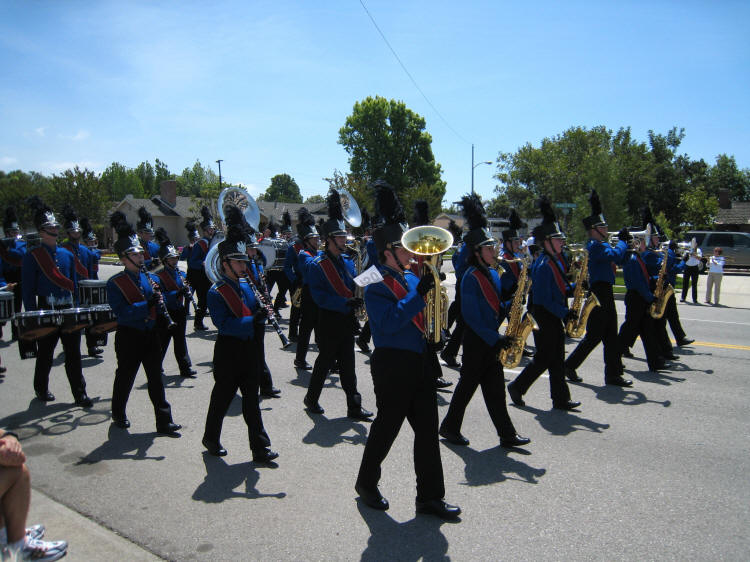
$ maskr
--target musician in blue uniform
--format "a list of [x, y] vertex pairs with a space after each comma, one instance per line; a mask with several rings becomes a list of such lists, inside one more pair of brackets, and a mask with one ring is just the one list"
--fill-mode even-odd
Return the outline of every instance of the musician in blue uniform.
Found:
[[510, 300], [515, 293], [517, 287], [520, 274], [524, 264], [513, 260], [523, 259], [520, 247], [521, 245], [521, 238], [518, 232], [524, 225], [515, 209], [511, 209], [509, 220], [509, 228], [502, 232], [502, 248], [501, 252], [503, 273], [500, 277], [501, 283], [503, 300]]
[[291, 307], [289, 321], [289, 341], [296, 342], [298, 338], [298, 334], [300, 317], [300, 307], [295, 305], [294, 295], [301, 286], [301, 275], [298, 264], [298, 252], [302, 247], [302, 243], [298, 238], [292, 239], [292, 225], [291, 216], [288, 210], [283, 213], [283, 221], [282, 234], [289, 241], [285, 256], [283, 270], [287, 280], [287, 284], [291, 303]]
[[216, 233], [216, 226], [213, 220], [208, 207], [203, 206], [200, 211], [203, 219], [200, 226], [204, 235], [193, 246], [188, 264], [188, 278], [196, 294], [198, 307], [195, 312], [194, 323], [194, 330], [199, 331], [203, 331], [208, 330], [203, 321], [207, 313], [207, 305], [206, 301], [208, 289], [210, 288], [211, 284], [206, 275], [204, 268], [205, 260], [214, 237]]
[[98, 280], [99, 263], [101, 258], [101, 252], [98, 248], [98, 239], [88, 218], [86, 217], [81, 217], [80, 222], [80, 226], [82, 230], [81, 241], [85, 244], [91, 255], [91, 261], [89, 271], [89, 278], [91, 279]]
[[[41, 245], [25, 254], [22, 266], [22, 281], [23, 303], [26, 311], [72, 308], [74, 304], [74, 297], [77, 293], [77, 277], [74, 257], [71, 252], [57, 245], [57, 241], [60, 225], [51, 210], [36, 195], [28, 201], [34, 212], [34, 221], [41, 239]], [[62, 342], [65, 358], [65, 370], [75, 402], [82, 407], [88, 408], [94, 405], [86, 393], [86, 384], [82, 372], [80, 348], [81, 332], [62, 333], [57, 331], [36, 340], [37, 352], [34, 377], [34, 388], [38, 399], [47, 402], [55, 399], [48, 386], [54, 351], [58, 341]]]
[[434, 379], [428, 364], [428, 346], [425, 335], [424, 297], [434, 286], [434, 277], [430, 275], [418, 280], [415, 275], [405, 276], [405, 271], [413, 254], [401, 246], [401, 238], [407, 227], [403, 210], [391, 186], [380, 180], [374, 183], [379, 217], [384, 221], [374, 229], [373, 235], [379, 256], [379, 268], [384, 280], [365, 287], [365, 300], [371, 324], [374, 349], [371, 359], [371, 371], [377, 404], [377, 415], [370, 429], [355, 487], [363, 503], [377, 510], [388, 510], [389, 504], [377, 488], [381, 475], [381, 467], [406, 418], [414, 432], [414, 465], [417, 493], [416, 512], [434, 514], [445, 519], [456, 519], [461, 513], [460, 508], [444, 502], [445, 488], [438, 436], [438, 417]]
[[321, 414], [325, 412], [318, 402], [326, 377], [337, 361], [339, 366], [341, 384], [347, 398], [347, 417], [368, 421], [373, 414], [361, 406], [361, 396], [357, 390], [354, 353], [354, 339], [355, 309], [364, 305], [362, 299], [354, 296], [354, 265], [343, 257], [347, 237], [339, 193], [332, 189], [328, 195], [329, 220], [324, 223], [323, 228], [326, 239], [326, 251], [309, 265], [307, 279], [312, 297], [318, 308], [318, 315], [315, 329], [319, 352], [313, 369], [304, 403], [310, 413]]
[[531, 267], [530, 274], [532, 280], [530, 312], [539, 326], [533, 333], [537, 351], [532, 360], [508, 386], [508, 393], [516, 406], [525, 406], [523, 395], [545, 370], [549, 370], [550, 393], [554, 409], [572, 410], [580, 406], [580, 402], [571, 400], [570, 393], [564, 374], [565, 332], [564, 325], [571, 315], [568, 307], [567, 298], [574, 289], [566, 282], [562, 268], [556, 257], [560, 253], [566, 238], [560, 229], [549, 201], [544, 196], [539, 203], [543, 218], [543, 222], [532, 231], [535, 242], [543, 251]]
[[[363, 235], [360, 241], [360, 251], [363, 256], [361, 264], [362, 266], [360, 274], [373, 266], [377, 266], [378, 262], [377, 250], [372, 235], [372, 221], [370, 216], [366, 209], [361, 209]], [[369, 354], [371, 351], [369, 345], [371, 337], [371, 329], [368, 318], [361, 330], [355, 341], [362, 352]]]
[[621, 348], [625, 350], [631, 347], [639, 335], [645, 351], [648, 366], [651, 371], [657, 371], [664, 368], [665, 363], [659, 352], [654, 325], [654, 320], [649, 313], [649, 307], [655, 298], [650, 288], [652, 280], [645, 263], [640, 254], [645, 251], [648, 232], [644, 230], [633, 233], [633, 251], [628, 252], [623, 268], [624, 279], [627, 291], [625, 297], [626, 312], [624, 321], [620, 328], [618, 337]]
[[456, 316], [456, 324], [448, 342], [440, 355], [441, 359], [450, 367], [457, 368], [461, 368], [456, 358], [463, 339], [464, 327], [464, 321], [461, 311], [461, 294], [460, 287], [461, 281], [468, 265], [467, 261], [469, 254], [469, 249], [463, 243], [452, 256], [452, 262], [455, 274], [455, 286], [456, 294], [454, 302], [454, 308]]
[[[181, 261], [189, 262], [193, 247], [200, 237], [195, 224], [193, 220], [188, 220], [184, 226], [187, 233], [188, 243], [182, 247], [179, 260]], [[192, 273], [189, 267], [187, 268], [186, 279], [188, 287], [193, 295], [195, 290], [193, 285], [194, 281], [191, 279]], [[190, 315], [190, 309], [191, 299], [186, 301], [186, 313]]]
[[300, 281], [302, 285], [300, 318], [300, 322], [294, 366], [298, 369], [309, 370], [313, 368], [306, 360], [311, 334], [317, 322], [318, 308], [310, 292], [308, 273], [309, 267], [317, 256], [322, 254], [318, 249], [320, 237], [316, 228], [314, 216], [304, 207], [299, 209], [297, 230], [301, 246], [297, 252], [297, 267], [301, 277]]
[[[5, 279], [7, 284], [14, 284], [12, 291], [14, 295], [13, 308], [16, 313], [21, 312], [22, 308], [21, 267], [26, 250], [26, 242], [20, 235], [20, 229], [17, 219], [15, 207], [10, 206], [5, 209], [5, 214], [3, 222], [4, 239], [0, 241], [0, 259], [3, 267], [0, 273]], [[11, 329], [13, 340], [17, 339], [17, 329], [14, 324]], [[2, 336], [2, 327], [0, 327], [0, 336]]]
[[124, 270], [110, 278], [107, 283], [108, 302], [117, 319], [115, 338], [115, 352], [117, 360], [112, 397], [112, 421], [115, 426], [126, 430], [131, 425], [126, 413], [126, 407], [139, 367], [143, 365], [147, 380], [148, 393], [154, 409], [157, 433], [180, 438], [179, 430], [181, 426], [173, 422], [170, 405], [167, 401], [161, 374], [162, 368], [162, 349], [157, 328], [157, 315], [164, 313], [161, 294], [153, 289], [158, 282], [145, 271], [143, 249], [134, 230], [121, 212], [117, 211], [110, 216], [110, 225], [117, 231], [118, 239], [113, 246], [124, 266]]
[[481, 199], [476, 194], [462, 198], [462, 206], [470, 230], [464, 237], [464, 243], [471, 252], [468, 262], [468, 266], [461, 283], [462, 301], [461, 313], [464, 319], [463, 358], [459, 381], [454, 392], [448, 411], [440, 427], [440, 435], [453, 444], [464, 446], [469, 445], [469, 440], [460, 433], [466, 408], [477, 389], [481, 385], [484, 402], [503, 447], [513, 447], [528, 444], [531, 440], [518, 435], [507, 411], [503, 368], [497, 354], [512, 344], [512, 340], [497, 332], [506, 315], [510, 303], [503, 301], [500, 279], [495, 268], [497, 261], [497, 243], [490, 233]]
[[179, 253], [172, 244], [164, 228], [160, 227], [154, 232], [159, 245], [158, 257], [164, 267], [154, 276], [158, 281], [169, 315], [173, 322], [171, 327], [163, 316], [157, 316], [157, 326], [162, 352], [162, 365], [170, 342], [173, 341], [173, 353], [179, 369], [180, 375], [185, 378], [194, 378], [196, 374], [188, 350], [186, 338], [187, 312], [186, 304], [190, 298], [189, 288], [185, 285], [182, 272], [178, 269]]
[[257, 348], [254, 344], [254, 334], [256, 330], [263, 330], [267, 315], [266, 309], [260, 306], [248, 284], [240, 281], [246, 274], [248, 259], [244, 233], [239, 225], [228, 226], [226, 239], [218, 244], [221, 272], [216, 272], [220, 279], [208, 291], [208, 304], [211, 317], [218, 330], [213, 357], [215, 381], [210, 400], [202, 442], [210, 454], [223, 457], [227, 453], [220, 441], [223, 422], [230, 405], [239, 388], [242, 398], [242, 413], [248, 429], [249, 444], [254, 462], [269, 463], [279, 456], [270, 449], [270, 439], [264, 428], [259, 402], [259, 381]]
[[[688, 338], [680, 322], [676, 298], [674, 292], [667, 301], [664, 317], [668, 323], [678, 345], [682, 347], [694, 342], [694, 339]], [[673, 240], [669, 242], [667, 254], [668, 258], [667, 278], [671, 286], [675, 288], [677, 275], [684, 272], [687, 263], [678, 257], [676, 253], [677, 247], [677, 242]], [[667, 348], [669, 353], [664, 355], [666, 359], [676, 359], [672, 351], [671, 343], [667, 338]], [[664, 331], [666, 335], [666, 328]]]
[[153, 220], [152, 216], [145, 207], [141, 206], [138, 211], [137, 231], [140, 243], [143, 249], [144, 255], [144, 265], [149, 272], [154, 269], [159, 265], [158, 254], [159, 246], [152, 240], [154, 235]]
[[628, 230], [624, 227], [618, 235], [619, 240], [613, 248], [608, 242], [608, 226], [604, 217], [597, 192], [592, 190], [589, 199], [592, 211], [592, 215], [582, 220], [589, 237], [586, 247], [588, 254], [588, 281], [591, 292], [598, 298], [600, 304], [591, 311], [587, 323], [585, 336], [565, 361], [565, 373], [569, 380], [579, 383], [582, 379], [575, 371], [601, 341], [602, 345], [605, 365], [604, 376], [605, 384], [625, 387], [632, 386], [632, 381], [624, 378], [620, 347], [617, 337], [618, 324], [613, 291], [616, 265], [621, 264], [627, 249]]

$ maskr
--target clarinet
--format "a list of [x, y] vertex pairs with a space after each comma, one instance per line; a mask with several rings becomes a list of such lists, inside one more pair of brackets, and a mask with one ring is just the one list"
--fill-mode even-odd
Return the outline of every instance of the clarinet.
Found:
[[189, 294], [191, 302], [196, 311], [198, 307], [193, 294], [192, 288], [185, 274], [177, 267], [176, 270], [181, 278], [185, 287], [189, 290]]
[[263, 296], [251, 279], [249, 275], [244, 275], [245, 278], [251, 288], [256, 299], [260, 305], [266, 308], [270, 322], [274, 328], [282, 344], [282, 348], [289, 347], [290, 343], [282, 330], [275, 317], [273, 309], [271, 304], [266, 302]]
[[159, 313], [163, 316], [167, 323], [167, 329], [173, 329], [176, 325], [169, 313], [160, 288], [159, 284], [152, 279], [149, 275], [145, 264], [141, 266], [141, 273], [145, 274], [146, 277], [150, 283], [154, 292], [159, 295]]

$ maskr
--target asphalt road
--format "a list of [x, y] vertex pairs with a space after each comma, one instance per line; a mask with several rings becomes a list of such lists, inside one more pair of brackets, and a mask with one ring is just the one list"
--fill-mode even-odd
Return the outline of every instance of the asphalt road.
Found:
[[[184, 426], [181, 439], [157, 436], [143, 373], [139, 373], [128, 407], [131, 430], [120, 430], [110, 424], [110, 397], [115, 366], [112, 337], [102, 359], [83, 359], [89, 394], [96, 402], [90, 411], [73, 406], [60, 355], [54, 363], [50, 386], [58, 401], [45, 405], [32, 398], [33, 361], [20, 361], [15, 343], [0, 340], [0, 353], [9, 371], [0, 381], [0, 426], [19, 432], [28, 456], [36, 494], [43, 494], [160, 557], [176, 560], [443, 560], [564, 560], [658, 559], [663, 560], [747, 559], [750, 552], [748, 533], [750, 434], [747, 367], [750, 356], [750, 309], [744, 308], [679, 305], [684, 328], [697, 344], [676, 350], [680, 357], [669, 372], [648, 374], [640, 342], [635, 347], [636, 359], [626, 359], [626, 374], [636, 382], [631, 389], [604, 387], [602, 353], [597, 349], [578, 371], [585, 382], [571, 386], [573, 398], [583, 402], [579, 412], [551, 411], [547, 379], [541, 377], [526, 396], [527, 408], [508, 408], [519, 433], [533, 439], [528, 447], [508, 451], [500, 447], [480, 395], [475, 396], [467, 411], [463, 431], [471, 441], [469, 448], [441, 445], [448, 500], [464, 510], [460, 523], [444, 523], [431, 516], [415, 516], [411, 429], [405, 425], [384, 465], [381, 491], [392, 503], [389, 512], [376, 512], [357, 502], [353, 487], [369, 425], [347, 419], [344, 395], [336, 375], [330, 378], [321, 397], [324, 416], [306, 414], [301, 404], [309, 374], [292, 369], [293, 352], [279, 349], [276, 333], [267, 332], [267, 359], [282, 398], [262, 401], [264, 422], [280, 458], [273, 468], [252, 465], [238, 398], [233, 402], [221, 439], [230, 454], [222, 459], [205, 455], [200, 443], [212, 381], [210, 369], [215, 331], [188, 337], [198, 379], [182, 380], [170, 351], [165, 362], [167, 393], [176, 421]], [[357, 352], [357, 373], [365, 408], [376, 409], [366, 354]], [[84, 539], [50, 528], [50, 537], [70, 540], [70, 560], [102, 559], [83, 547]], [[441, 393], [438, 398], [441, 420], [452, 394]], [[446, 378], [455, 382], [458, 372], [444, 367]], [[120, 269], [105, 265], [103, 276]]]

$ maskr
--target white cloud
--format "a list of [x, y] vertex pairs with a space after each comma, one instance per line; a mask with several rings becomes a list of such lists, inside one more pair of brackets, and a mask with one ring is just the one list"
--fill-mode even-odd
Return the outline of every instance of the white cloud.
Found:
[[59, 135], [61, 138], [78, 142], [87, 139], [91, 134], [87, 131], [83, 130], [79, 130], [75, 135]]
[[37, 135], [44, 138], [45, 134], [46, 127], [39, 127], [34, 130]]
[[3, 167], [12, 165], [16, 163], [17, 159], [13, 157], [3, 156], [4, 157], [0, 157], [0, 166], [4, 166]]

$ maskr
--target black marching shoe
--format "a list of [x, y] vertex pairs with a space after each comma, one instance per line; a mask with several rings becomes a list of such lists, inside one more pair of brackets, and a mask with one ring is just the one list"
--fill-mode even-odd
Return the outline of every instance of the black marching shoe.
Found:
[[455, 356], [448, 355], [444, 351], [440, 353], [440, 358], [445, 362], [448, 367], [455, 368], [460, 368], [461, 364], [457, 361]]
[[471, 442], [466, 438], [459, 432], [454, 432], [446, 430], [441, 428], [438, 434], [450, 443], [461, 446], [468, 446]]
[[447, 503], [442, 499], [423, 501], [416, 499], [416, 512], [419, 513], [435, 515], [445, 520], [454, 520], [458, 518], [461, 513], [461, 509], [457, 506], [454, 506]]
[[347, 413], [347, 417], [353, 419], [364, 421], [373, 421], [371, 420], [373, 413], [361, 407], [356, 410], [349, 410]]
[[569, 400], [565, 402], [553, 402], [553, 408], [559, 410], [569, 411], [573, 410], [577, 408], [581, 405], [580, 401]]
[[197, 372], [197, 371], [189, 367], [180, 371], [180, 376], [184, 378], [196, 378]]
[[370, 353], [370, 349], [368, 343], [360, 338], [357, 338], [356, 341], [357, 346], [359, 347], [362, 352], [366, 353]]
[[525, 402], [522, 397], [522, 395], [513, 385], [513, 383], [509, 383], [507, 388], [508, 394], [515, 405], [521, 407], [525, 406]]
[[628, 349], [622, 351], [622, 357], [629, 358], [633, 358], [634, 356], [632, 352]]
[[384, 511], [389, 509], [389, 503], [386, 498], [383, 497], [377, 487], [373, 490], [370, 490], [363, 486], [357, 483], [355, 485], [355, 489], [362, 501], [366, 505], [374, 509]]
[[314, 402], [306, 396], [304, 397], [303, 402], [309, 412], [315, 414], [323, 414], [324, 410], [317, 401]]
[[449, 381], [448, 381], [442, 377], [440, 377], [436, 379], [436, 388], [441, 389], [449, 387], [453, 385], [453, 383]]
[[205, 436], [202, 440], [202, 444], [206, 449], [208, 453], [214, 456], [219, 456], [219, 457], [227, 455], [227, 450], [223, 448], [220, 442], [215, 442], [208, 439]]
[[89, 349], [88, 350], [88, 356], [91, 357], [101, 357], [103, 350], [100, 348], [91, 348]]
[[195, 323], [194, 326], [194, 331], [207, 331], [208, 329], [209, 328], [202, 323]]
[[253, 459], [252, 459], [254, 463], [269, 463], [279, 457], [278, 453], [268, 448], [253, 454]]
[[653, 372], [657, 372], [666, 368], [666, 363], [663, 359], [659, 358], [659, 360], [654, 364], [650, 364], [648, 365], [649, 371]]
[[565, 376], [568, 380], [569, 380], [573, 382], [581, 382], [584, 380], [577, 374], [576, 370], [566, 367], [564, 368]]
[[129, 420], [126, 417], [120, 418], [113, 416], [112, 417], [112, 423], [117, 427], [123, 429], [128, 429], [131, 425]]
[[311, 371], [313, 368], [310, 364], [305, 361], [301, 361], [295, 360], [294, 363], [294, 367], [298, 369], [306, 370]]
[[5, 373], [7, 371], [6, 367], [2, 366], [0, 366], [0, 374]]
[[532, 439], [525, 437], [516, 434], [511, 437], [507, 438], [501, 438], [501, 447], [508, 448], [517, 447], [529, 444]]
[[696, 340], [689, 338], [683, 338], [677, 342], [677, 345], [681, 347], [686, 346], [691, 344]]
[[633, 385], [633, 381], [625, 378], [621, 376], [605, 379], [605, 384], [610, 385], [624, 387], [629, 387]]
[[677, 360], [680, 358], [677, 356], [672, 352], [667, 352], [669, 353], [663, 353], [662, 356], [664, 359], [669, 360]]
[[279, 397], [281, 393], [280, 389], [273, 387], [269, 387], [271, 388], [265, 388], [260, 390], [260, 395], [264, 397], [275, 398]]
[[93, 402], [85, 393], [75, 398], [75, 405], [85, 408], [90, 408], [93, 406]]
[[41, 401], [46, 402], [55, 401], [55, 396], [48, 390], [44, 392], [37, 392], [36, 395], [37, 399]]
[[176, 437], [180, 437], [180, 433], [177, 432], [183, 427], [179, 424], [177, 424], [170, 422], [162, 425], [157, 425], [156, 429], [157, 433]]

